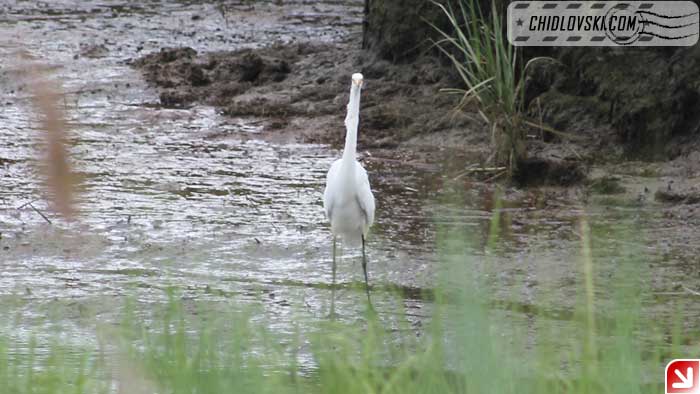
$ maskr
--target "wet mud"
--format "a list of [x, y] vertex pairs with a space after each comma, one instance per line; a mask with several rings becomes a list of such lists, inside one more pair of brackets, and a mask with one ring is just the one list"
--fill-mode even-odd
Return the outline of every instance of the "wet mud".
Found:
[[700, 74], [697, 66], [700, 56], [697, 46], [687, 47], [640, 48], [555, 48], [547, 53], [551, 60], [538, 62], [527, 71], [526, 102], [530, 115], [542, 119], [556, 129], [568, 131], [589, 141], [592, 149], [598, 149], [597, 160], [613, 157], [625, 160], [633, 159], [665, 161], [688, 155], [699, 150], [697, 140], [700, 118], [697, 114], [699, 94], [697, 90]]
[[[199, 103], [216, 106], [228, 117], [263, 117], [267, 136], [308, 143], [324, 143], [341, 144], [344, 138], [341, 120], [347, 103], [347, 76], [359, 71], [365, 75], [365, 93], [362, 98], [360, 148], [394, 148], [414, 136], [462, 129], [477, 122], [453, 110], [456, 104], [455, 98], [439, 93], [440, 89], [455, 84], [449, 70], [428, 57], [406, 65], [394, 65], [374, 57], [359, 49], [357, 42], [350, 41], [346, 43], [296, 43], [227, 52], [199, 53], [190, 48], [165, 48], [136, 60], [132, 64], [142, 71], [146, 80], [160, 91], [160, 104], [166, 107], [181, 107]], [[484, 150], [486, 141], [482, 138], [477, 144]], [[313, 122], [314, 127], [304, 126]]]

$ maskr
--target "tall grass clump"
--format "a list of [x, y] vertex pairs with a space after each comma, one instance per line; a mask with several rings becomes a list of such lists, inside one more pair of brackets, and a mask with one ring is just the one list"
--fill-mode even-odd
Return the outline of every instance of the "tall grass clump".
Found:
[[[574, 260], [552, 262], [575, 265], [576, 278], [569, 288], [547, 284], [546, 274], [539, 278], [533, 299], [518, 299], [519, 290], [505, 296], [500, 288], [502, 229], [507, 218], [500, 214], [500, 202], [496, 195], [494, 213], [483, 236], [463, 233], [458, 225], [441, 228], [438, 248], [443, 268], [434, 293], [435, 302], [424, 306], [431, 319], [420, 329], [410, 324], [407, 312], [377, 308], [377, 313], [334, 319], [310, 319], [307, 314], [285, 313], [295, 330], [274, 330], [264, 312], [236, 306], [236, 302], [193, 301], [178, 296], [173, 290], [166, 305], [126, 305], [121, 323], [97, 330], [98, 343], [106, 344], [96, 349], [68, 349], [55, 343], [29, 346], [13, 343], [0, 334], [0, 394], [59, 393], [157, 393], [170, 394], [271, 393], [364, 393], [387, 394], [411, 393], [588, 394], [637, 394], [662, 392], [663, 367], [670, 358], [683, 355], [678, 345], [685, 340], [679, 327], [667, 328], [645, 309], [652, 298], [644, 285], [650, 280], [643, 254], [632, 245], [634, 228], [622, 229], [581, 217], [575, 227], [577, 238], [572, 244]], [[381, 297], [396, 297], [400, 306], [401, 295], [376, 294]]]
[[78, 349], [63, 346], [59, 340], [54, 340], [47, 346], [39, 347], [37, 341], [33, 339], [27, 344], [12, 343], [0, 336], [0, 394], [52, 394], [83, 393], [110, 394], [110, 384], [106, 377], [104, 365], [94, 358], [95, 353], [88, 348]]
[[515, 169], [518, 162], [526, 156], [525, 137], [523, 129], [524, 120], [522, 114], [524, 85], [522, 76], [524, 68], [519, 61], [515, 47], [510, 45], [504, 33], [504, 27], [496, 1], [491, 2], [491, 9], [488, 16], [484, 15], [478, 0], [457, 0], [458, 5], [434, 3], [441, 8], [448, 21], [452, 31], [446, 31], [429, 22], [442, 38], [436, 42], [437, 48], [450, 60], [464, 84], [464, 88], [444, 89], [448, 93], [462, 95], [458, 108], [462, 108], [470, 102], [476, 102], [480, 114], [490, 127], [493, 150], [492, 160], [499, 166], [505, 166], [510, 175]]

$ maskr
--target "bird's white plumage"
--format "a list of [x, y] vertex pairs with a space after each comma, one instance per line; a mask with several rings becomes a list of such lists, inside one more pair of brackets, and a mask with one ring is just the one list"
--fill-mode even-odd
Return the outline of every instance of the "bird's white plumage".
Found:
[[331, 230], [334, 236], [340, 236], [346, 244], [356, 245], [368, 231], [374, 220], [375, 202], [370, 186], [367, 173], [360, 163], [355, 159], [359, 112], [360, 92], [363, 79], [361, 74], [353, 74], [352, 79], [350, 99], [348, 106], [348, 111], [345, 121], [346, 129], [346, 143], [343, 157], [333, 163], [327, 175], [326, 186], [324, 193], [324, 208], [331, 225]]
[[343, 159], [338, 159], [333, 164], [328, 172], [326, 188], [324, 194], [324, 207], [328, 218], [331, 224], [331, 230], [334, 235], [340, 235], [345, 243], [356, 245], [361, 239], [361, 235], [366, 235], [374, 220], [375, 202], [371, 191], [367, 173], [360, 163], [356, 161], [352, 162], [351, 174], [347, 173], [343, 167]]

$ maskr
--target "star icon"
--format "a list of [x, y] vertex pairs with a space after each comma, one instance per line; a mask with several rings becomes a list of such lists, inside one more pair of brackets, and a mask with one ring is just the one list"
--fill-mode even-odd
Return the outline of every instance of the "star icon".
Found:
[[523, 26], [523, 22], [525, 22], [520, 18], [519, 17], [516, 21], [517, 26], [521, 27]]

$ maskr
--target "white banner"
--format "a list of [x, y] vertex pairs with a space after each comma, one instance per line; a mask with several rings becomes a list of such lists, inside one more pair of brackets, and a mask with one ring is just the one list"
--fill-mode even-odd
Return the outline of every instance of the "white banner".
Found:
[[699, 29], [699, 18], [698, 7], [693, 1], [631, 1], [627, 2], [607, 1], [515, 1], [508, 6], [508, 39], [514, 46], [691, 46], [697, 44]]

